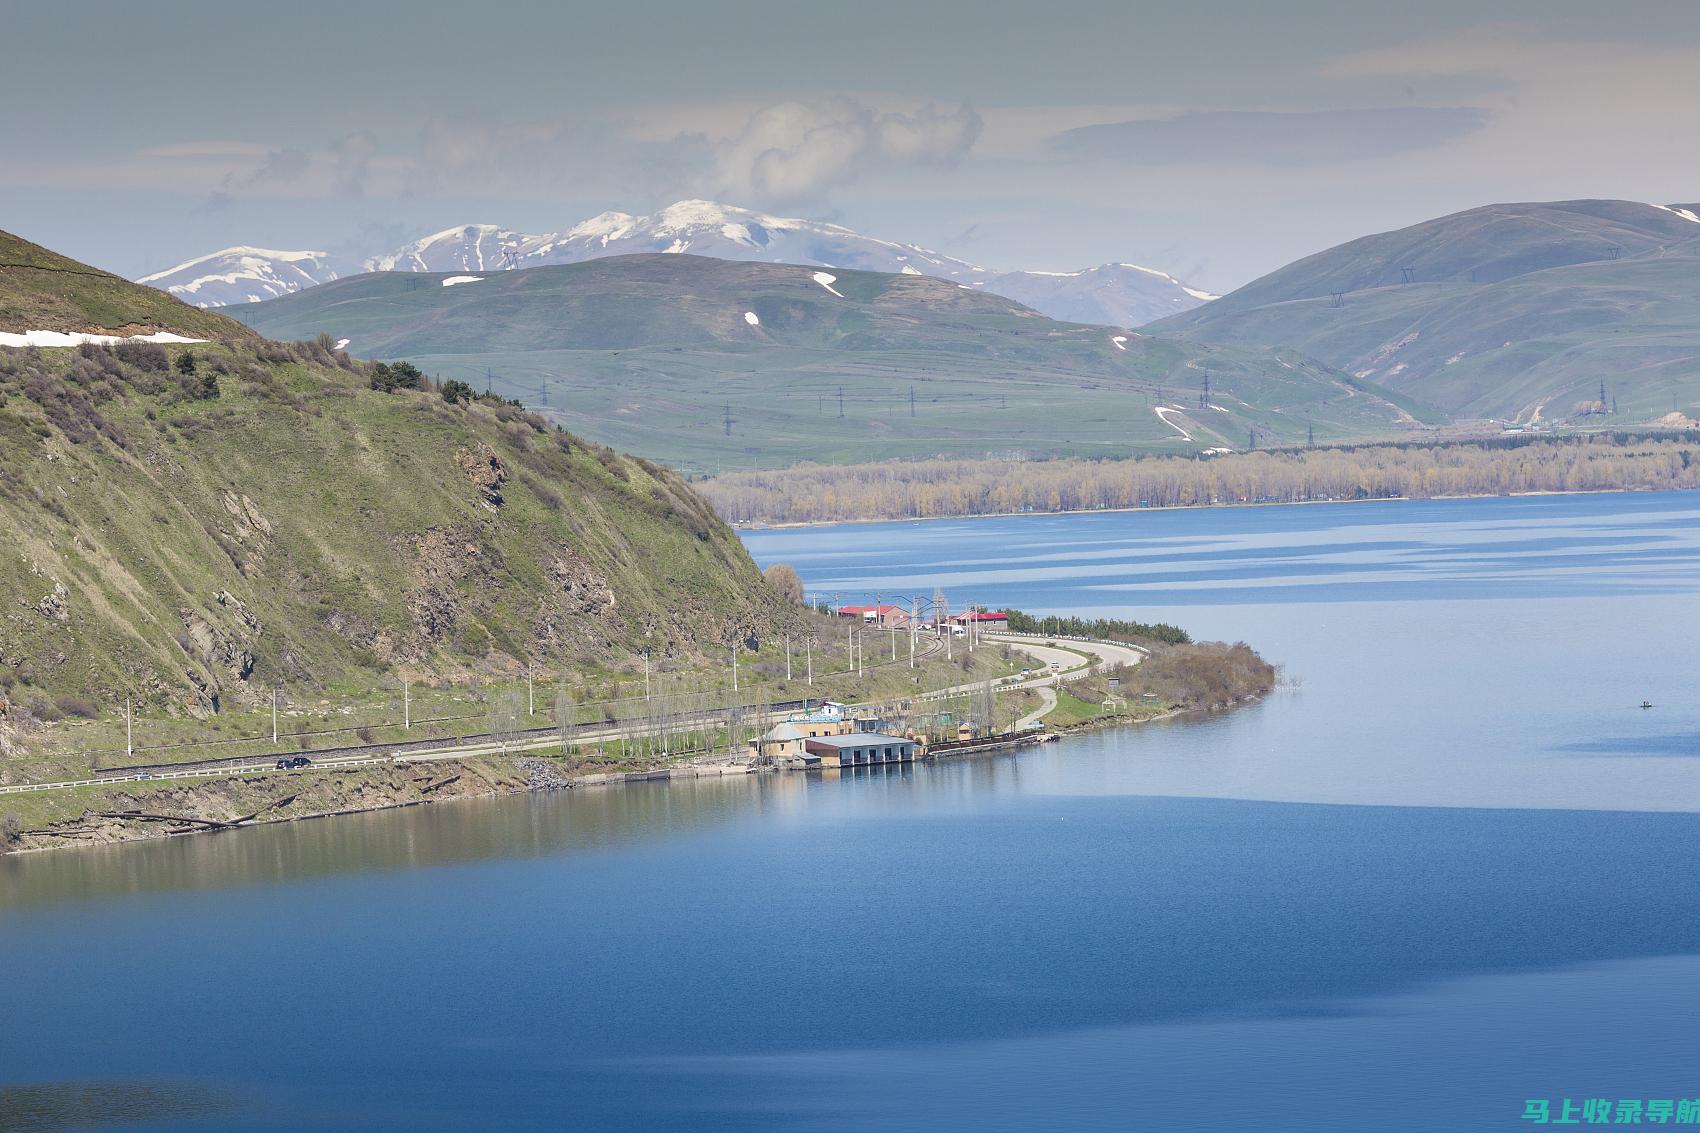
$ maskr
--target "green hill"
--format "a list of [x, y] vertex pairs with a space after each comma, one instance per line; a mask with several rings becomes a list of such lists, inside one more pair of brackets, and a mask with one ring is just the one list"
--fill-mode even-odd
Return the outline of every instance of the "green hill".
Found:
[[1486, 207], [1342, 245], [1292, 264], [1194, 312], [1155, 324], [1154, 331], [1247, 348], [1289, 348], [1431, 404], [1456, 417], [1633, 424], [1676, 412], [1693, 417], [1700, 394], [1700, 226], [1691, 213], [1615, 200]]
[[252, 340], [255, 336], [245, 326], [219, 313], [192, 307], [169, 295], [74, 261], [5, 231], [0, 231], [0, 332], [51, 331], [138, 335], [164, 331], [191, 338]]
[[[1254, 431], [1260, 444], [1301, 441], [1313, 426], [1319, 438], [1363, 437], [1397, 431], [1432, 413], [1414, 401], [1316, 365], [1300, 356], [1147, 337], [1125, 330], [1054, 322], [1008, 299], [925, 277], [814, 268], [675, 255], [645, 255], [495, 273], [460, 282], [445, 274], [385, 273], [352, 277], [231, 312], [274, 338], [330, 335], [367, 358], [411, 357], [427, 370], [521, 400], [582, 434], [695, 471], [786, 466], [804, 460], [837, 462], [935, 454], [1118, 454], [1246, 446]], [[1208, 374], [1213, 409], [1198, 404]]]
[[[526, 660], [594, 668], [645, 648], [680, 656], [718, 655], [720, 644], [763, 632], [785, 613], [734, 535], [678, 477], [654, 465], [580, 440], [509, 404], [449, 402], [430, 389], [372, 390], [371, 367], [316, 343], [268, 343], [240, 329], [224, 342], [168, 347], [142, 343], [39, 350], [0, 348], [0, 525], [7, 533], [0, 578], [0, 740], [9, 707], [85, 697], [109, 710], [126, 696], [198, 712], [227, 701], [254, 703], [283, 681], [299, 688], [373, 684], [381, 677], [512, 672]], [[192, 310], [157, 292], [88, 271], [98, 291], [10, 282], [7, 302], [54, 306], [65, 325], [143, 325], [209, 333], [228, 319]], [[150, 325], [138, 316], [152, 302], [161, 314]]]

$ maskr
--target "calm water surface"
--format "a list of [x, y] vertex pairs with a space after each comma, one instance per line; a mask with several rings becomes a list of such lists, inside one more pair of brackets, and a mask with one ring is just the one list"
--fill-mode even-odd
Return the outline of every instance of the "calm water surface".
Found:
[[1039, 611], [1124, 613], [1255, 644], [1294, 678], [1265, 703], [1220, 717], [1097, 734], [1021, 754], [823, 780], [779, 777], [476, 802], [99, 851], [0, 860], [0, 1129], [1516, 1130], [1525, 1097], [1700, 1097], [1700, 603], [1700, 496], [1669, 494], [1044, 517], [752, 533], [758, 560], [793, 562], [814, 591], [930, 593]]

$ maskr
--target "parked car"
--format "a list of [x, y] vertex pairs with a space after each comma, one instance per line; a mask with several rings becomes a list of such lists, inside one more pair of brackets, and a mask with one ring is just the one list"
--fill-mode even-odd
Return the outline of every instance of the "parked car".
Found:
[[290, 762], [291, 768], [300, 768], [310, 766], [311, 760], [304, 756], [296, 756]]
[[288, 758], [281, 758], [276, 761], [275, 765], [276, 769], [283, 770], [289, 769], [292, 765], [292, 761]]

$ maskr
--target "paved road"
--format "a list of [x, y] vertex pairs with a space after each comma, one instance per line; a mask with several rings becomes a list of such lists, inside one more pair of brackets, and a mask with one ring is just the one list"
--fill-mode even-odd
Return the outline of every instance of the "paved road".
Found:
[[[986, 638], [989, 644], [1007, 644], [1035, 658], [1046, 670], [1025, 678], [1002, 678], [998, 687], [1008, 689], [1038, 689], [1050, 702], [1038, 715], [1055, 706], [1054, 685], [1087, 676], [1093, 667], [1104, 668], [1118, 663], [1137, 664], [1144, 654], [1130, 646], [1046, 636], [998, 635]], [[171, 779], [204, 778], [274, 772], [277, 757], [296, 753], [273, 753], [242, 765], [137, 775], [112, 776], [71, 781], [0, 786], [0, 795], [84, 786]], [[384, 755], [355, 756], [313, 760], [310, 770], [342, 769], [385, 763], [420, 763], [502, 753], [501, 745], [486, 742]], [[547, 748], [559, 742], [553, 736], [510, 742], [504, 750], [511, 752]], [[962, 694], [984, 686], [984, 682], [973, 682], [923, 694], [922, 701]], [[624, 732], [617, 728], [579, 733], [578, 743], [621, 738]], [[882, 661], [884, 665], [908, 663], [906, 653], [898, 662]], [[1052, 662], [1060, 666], [1058, 672], [1047, 669]]]
[[1041, 686], [1037, 690], [1041, 698], [1041, 704], [1036, 710], [1023, 717], [1015, 723], [1014, 730], [1019, 732], [1040, 721], [1054, 709], [1059, 701], [1055, 688], [1050, 686]]

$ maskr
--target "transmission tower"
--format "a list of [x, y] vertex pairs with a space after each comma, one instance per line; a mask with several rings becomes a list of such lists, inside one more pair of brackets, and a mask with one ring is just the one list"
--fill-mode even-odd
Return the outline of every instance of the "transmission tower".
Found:
[[1415, 268], [1411, 266], [1407, 266], [1400, 269], [1403, 283], [1408, 284], [1413, 283], [1415, 279]]
[[844, 416], [844, 394], [843, 387], [839, 386], [837, 391], [838, 407], [838, 417], [842, 419]]
[[1332, 309], [1339, 309], [1344, 308], [1345, 304], [1343, 291], [1333, 291], [1331, 294], [1331, 300], [1329, 306]]
[[1207, 410], [1210, 406], [1210, 383], [1209, 372], [1207, 369], [1204, 373], [1202, 388], [1199, 401], [1199, 407]]
[[724, 434], [729, 437], [732, 435], [732, 427], [734, 420], [731, 414], [729, 402], [726, 402], [724, 410]]
[[1307, 423], [1307, 447], [1314, 447], [1314, 423]]
[[916, 406], [915, 389], [912, 383], [909, 388], [909, 393], [908, 397], [909, 405], [909, 414], [913, 419], [916, 415]]

